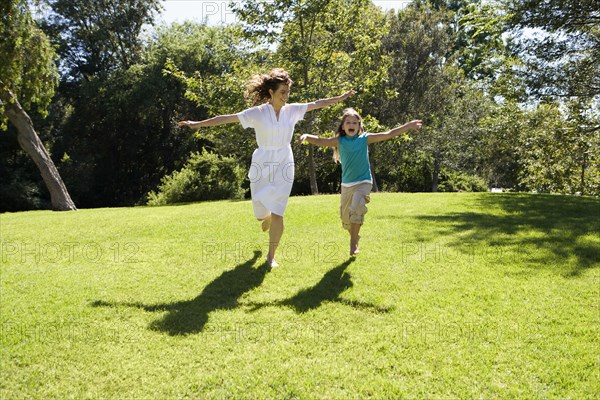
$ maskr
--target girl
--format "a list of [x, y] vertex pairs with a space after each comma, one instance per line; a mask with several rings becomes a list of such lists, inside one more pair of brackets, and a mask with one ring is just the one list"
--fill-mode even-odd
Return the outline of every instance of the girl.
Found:
[[422, 125], [422, 120], [414, 120], [406, 124], [383, 133], [363, 133], [362, 120], [358, 112], [351, 108], [347, 108], [344, 112], [335, 137], [331, 138], [320, 138], [314, 135], [305, 134], [300, 137], [300, 141], [320, 146], [334, 147], [334, 160], [342, 164], [342, 180], [340, 213], [343, 227], [350, 232], [350, 255], [355, 257], [359, 252], [358, 245], [360, 229], [364, 221], [364, 215], [367, 211], [366, 205], [370, 200], [370, 193], [372, 186], [372, 180], [368, 152], [368, 145], [374, 143], [391, 139], [406, 131], [420, 129]]
[[178, 126], [187, 126], [193, 129], [230, 123], [240, 122], [244, 128], [252, 127], [255, 131], [258, 147], [252, 155], [252, 161], [248, 175], [255, 217], [262, 222], [263, 231], [269, 231], [270, 241], [266, 264], [270, 267], [278, 266], [274, 256], [284, 229], [283, 217], [291, 190], [294, 177], [294, 163], [291, 145], [295, 124], [304, 117], [305, 112], [325, 107], [341, 101], [354, 94], [354, 91], [349, 91], [337, 97], [319, 100], [305, 104], [287, 104], [293, 82], [286, 71], [282, 69], [273, 69], [270, 73], [254, 76], [247, 86], [246, 97], [252, 101], [253, 107], [236, 114], [218, 116], [201, 121], [179, 121]]

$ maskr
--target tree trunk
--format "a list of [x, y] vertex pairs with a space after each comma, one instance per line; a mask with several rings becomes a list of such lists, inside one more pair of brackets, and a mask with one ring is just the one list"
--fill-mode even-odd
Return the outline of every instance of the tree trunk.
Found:
[[[318, 186], [316, 176], [316, 171], [314, 159], [314, 147], [311, 143], [308, 146], [308, 159], [309, 179], [311, 191], [312, 194], [315, 195], [319, 194]], [[314, 131], [313, 127], [314, 121], [314, 117], [311, 112], [307, 119], [308, 125], [308, 132]]]
[[310, 144], [309, 145], [308, 163], [309, 165], [309, 178], [310, 182], [311, 192], [314, 195], [319, 194], [319, 192], [316, 177], [316, 172], [314, 160], [314, 146]]
[[53, 211], [62, 211], [77, 210], [53, 162], [36, 132], [30, 117], [21, 106], [18, 101], [10, 91], [4, 90], [3, 97], [9, 98], [5, 103], [5, 113], [9, 120], [17, 129], [17, 139], [21, 147], [31, 158], [37, 166], [50, 193]]
[[378, 192], [378, 186], [375, 174], [374, 173], [375, 169], [375, 165], [373, 159], [374, 159], [375, 151], [375, 146], [371, 145], [369, 145], [369, 151], [370, 155], [369, 159], [371, 171], [372, 181], [372, 192]]
[[434, 168], [433, 175], [432, 192], [437, 192], [438, 190], [439, 177], [440, 167], [440, 163], [439, 154], [435, 153], [434, 156]]
[[583, 161], [581, 167], [581, 179], [580, 177], [581, 182], [580, 184], [581, 186], [580, 192], [582, 196], [583, 195], [585, 194], [585, 175], [587, 163], [587, 157], [585, 153], [584, 152], [584, 156]]

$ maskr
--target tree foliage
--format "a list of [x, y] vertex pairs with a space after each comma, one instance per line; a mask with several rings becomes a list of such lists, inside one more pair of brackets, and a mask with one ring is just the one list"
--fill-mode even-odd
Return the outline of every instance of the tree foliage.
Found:
[[91, 76], [130, 67], [140, 59], [143, 49], [140, 35], [145, 24], [152, 24], [156, 12], [160, 10], [160, 0], [90, 0], [82, 2], [75, 0], [51, 0], [49, 4], [50, 10], [45, 21], [45, 28], [52, 36], [58, 45], [58, 52], [61, 56], [60, 63], [64, 79], [78, 81], [82, 79], [89, 80]]
[[526, 69], [520, 71], [526, 79], [532, 95], [539, 97], [569, 97], [576, 96], [591, 99], [600, 94], [600, 15], [597, 2], [593, 0], [570, 1], [562, 0], [504, 0], [507, 28], [513, 30], [515, 36], [521, 36], [521, 40], [515, 41], [515, 51], [523, 55], [527, 65]]
[[16, 98], [20, 99], [22, 106], [28, 109], [35, 105], [40, 113], [45, 115], [53, 95], [58, 78], [58, 74], [55, 65], [56, 54], [46, 35], [34, 22], [31, 15], [29, 2], [22, 0], [10, 0], [0, 3], [0, 57], [2, 61], [0, 65], [0, 128], [6, 129], [6, 117], [4, 111], [4, 105], [9, 99], [5, 94], [7, 90], [11, 91]]

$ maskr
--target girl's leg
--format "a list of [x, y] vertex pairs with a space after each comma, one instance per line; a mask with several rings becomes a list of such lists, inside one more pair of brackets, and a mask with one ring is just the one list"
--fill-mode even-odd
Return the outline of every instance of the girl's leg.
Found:
[[360, 237], [359, 233], [362, 225], [357, 223], [351, 223], [349, 233], [350, 231], [350, 255], [353, 256], [358, 254], [359, 253], [358, 244]]
[[351, 204], [349, 208], [350, 231], [350, 255], [353, 256], [359, 254], [358, 245], [360, 237], [359, 233], [364, 219], [364, 215], [368, 212], [366, 204], [370, 202], [370, 192], [372, 185], [368, 183], [363, 183], [353, 187], [353, 191]]
[[267, 262], [269, 266], [278, 266], [274, 259], [275, 253], [282, 235], [284, 228], [283, 216], [272, 213], [271, 216], [271, 223], [269, 235], [270, 236], [269, 251], [267, 257]]

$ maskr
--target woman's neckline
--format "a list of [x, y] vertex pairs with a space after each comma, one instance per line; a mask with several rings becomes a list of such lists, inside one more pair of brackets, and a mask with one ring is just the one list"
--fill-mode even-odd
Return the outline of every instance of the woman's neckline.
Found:
[[279, 113], [278, 113], [270, 102], [267, 102], [268, 105], [272, 111], [275, 118], [276, 122], [279, 122], [281, 116], [281, 112], [285, 106], [285, 104], [279, 109]]

